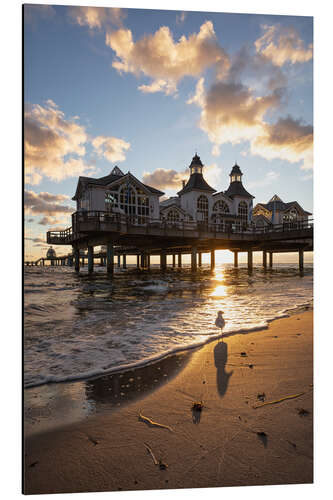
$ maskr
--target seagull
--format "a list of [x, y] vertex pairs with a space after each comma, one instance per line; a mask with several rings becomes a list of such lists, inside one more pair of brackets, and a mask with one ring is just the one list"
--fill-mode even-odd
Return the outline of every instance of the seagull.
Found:
[[216, 327], [217, 327], [221, 329], [221, 335], [223, 338], [222, 330], [225, 325], [225, 321], [222, 315], [225, 312], [221, 311], [218, 311], [218, 314], [216, 319], [215, 322]]

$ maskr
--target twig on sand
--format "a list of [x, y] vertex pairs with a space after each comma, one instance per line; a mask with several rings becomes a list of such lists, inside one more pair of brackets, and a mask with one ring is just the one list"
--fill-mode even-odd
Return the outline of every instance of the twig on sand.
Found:
[[159, 462], [157, 461], [153, 452], [149, 445], [146, 443], [144, 443], [145, 446], [147, 450], [150, 454], [153, 460], [154, 464], [154, 465], [158, 465]]
[[293, 395], [289, 395], [284, 397], [277, 400], [272, 401], [268, 401], [258, 404], [254, 405], [253, 408], [255, 409], [268, 405], [276, 404], [282, 402], [286, 400], [291, 399], [297, 398], [305, 394], [305, 392], [304, 392], [297, 394]]
[[147, 450], [151, 456], [153, 460], [154, 464], [159, 466], [160, 470], [166, 470], [168, 467], [168, 465], [162, 461], [162, 459], [157, 460], [150, 446], [146, 443], [144, 443], [145, 446]]
[[170, 426], [158, 423], [153, 421], [147, 417], [145, 417], [140, 411], [139, 416], [139, 420], [153, 427], [163, 428], [167, 429], [172, 432], [173, 432], [173, 430]]

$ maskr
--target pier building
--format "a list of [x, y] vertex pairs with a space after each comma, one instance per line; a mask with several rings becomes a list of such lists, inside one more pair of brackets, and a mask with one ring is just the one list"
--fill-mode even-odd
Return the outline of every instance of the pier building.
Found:
[[72, 226], [62, 231], [47, 231], [47, 243], [57, 245], [72, 245], [75, 269], [80, 270], [80, 253], [87, 249], [88, 272], [94, 272], [94, 246], [102, 246], [99, 256], [108, 273], [112, 275], [114, 267], [114, 258], [118, 255], [118, 266], [122, 255], [123, 267], [126, 267], [126, 255], [137, 256], [137, 266], [145, 269], [150, 267], [150, 255], [160, 255], [161, 269], [166, 269], [168, 253], [172, 255], [173, 267], [181, 267], [183, 254], [191, 254], [191, 266], [193, 270], [201, 266], [203, 253], [210, 252], [211, 267], [215, 267], [215, 249], [227, 249], [234, 252], [234, 266], [238, 267], [238, 252], [247, 252], [249, 271], [253, 266], [253, 251], [263, 251], [263, 267], [267, 268], [267, 254], [270, 268], [273, 264], [273, 253], [298, 251], [300, 271], [304, 268], [304, 251], [313, 250], [313, 224], [309, 213], [296, 202], [285, 203], [275, 195], [267, 204], [259, 203], [253, 208], [254, 195], [250, 194], [243, 185], [243, 173], [236, 163], [229, 174], [229, 187], [224, 191], [217, 191], [204, 180], [204, 165], [196, 153], [189, 166], [189, 177], [175, 196], [160, 201], [163, 192], [142, 182], [129, 172], [125, 175], [118, 167], [114, 167], [110, 174], [101, 178], [79, 177], [74, 199], [77, 203], [76, 212], [72, 214]]

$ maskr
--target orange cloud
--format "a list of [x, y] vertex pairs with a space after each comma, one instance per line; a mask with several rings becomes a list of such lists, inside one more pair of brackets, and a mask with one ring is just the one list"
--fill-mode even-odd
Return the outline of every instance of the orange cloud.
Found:
[[102, 136], [98, 136], [92, 140], [92, 144], [96, 152], [100, 157], [104, 157], [110, 162], [120, 162], [126, 159], [125, 153], [130, 147], [130, 143], [118, 138]]
[[224, 76], [229, 69], [229, 58], [219, 44], [211, 21], [206, 21], [200, 28], [199, 33], [191, 35], [187, 38], [183, 35], [178, 42], [174, 41], [169, 28], [165, 26], [158, 29], [154, 34], [146, 35], [135, 43], [130, 29], [122, 29], [106, 33], [106, 43], [116, 54], [117, 58], [111, 65], [120, 72], [132, 73], [137, 76], [144, 75], [150, 77], [153, 81], [148, 85], [142, 85], [138, 88], [144, 92], [155, 92], [162, 91], [169, 95], [177, 92], [177, 84], [183, 77], [188, 76], [198, 77], [207, 68], [215, 66], [219, 77]]
[[255, 97], [249, 88], [240, 83], [230, 82], [218, 82], [213, 84], [209, 90], [205, 93], [204, 84], [204, 80], [202, 77], [197, 84], [194, 96], [187, 100], [188, 104], [197, 104], [201, 109], [201, 115], [199, 125], [201, 129], [207, 133], [211, 142], [214, 143], [213, 154], [219, 154], [219, 146], [225, 143], [229, 142], [233, 144], [248, 140], [252, 140], [261, 132], [264, 114], [269, 110], [276, 107], [280, 104], [281, 98], [281, 93], [277, 90], [263, 97]]
[[251, 153], [259, 155], [269, 160], [279, 158], [292, 163], [303, 162], [301, 168], [304, 170], [309, 170], [313, 168], [313, 126], [302, 124], [300, 120], [296, 120], [289, 116], [286, 118], [281, 118], [276, 123], [271, 125], [267, 124], [263, 126], [261, 135], [251, 142]]
[[[187, 181], [189, 177], [189, 169], [187, 168], [180, 172], [173, 169], [167, 169], [159, 168], [151, 172], [144, 172], [143, 177], [143, 181], [144, 183], [161, 190], [165, 190], [169, 189], [170, 191], [175, 192], [181, 189], [183, 180]], [[203, 173], [205, 178], [209, 184], [216, 185], [220, 181], [221, 175], [221, 168], [214, 164], [204, 167]]]
[[34, 215], [39, 214], [43, 214], [48, 216], [71, 213], [73, 212], [73, 208], [67, 205], [61, 204], [65, 201], [69, 200], [69, 196], [60, 194], [56, 195], [46, 192], [36, 193], [30, 190], [26, 190], [24, 194], [25, 213]]
[[254, 42], [257, 52], [263, 55], [272, 61], [277, 66], [282, 66], [287, 63], [295, 64], [296, 63], [303, 63], [312, 59], [313, 55], [313, 46], [311, 43], [306, 47], [304, 42], [294, 28], [290, 27], [282, 27], [279, 25], [265, 25], [261, 27], [264, 31], [264, 34]]
[[107, 27], [111, 25], [114, 25], [118, 27], [122, 27], [122, 23], [123, 19], [127, 16], [126, 12], [120, 8], [91, 7], [79, 6], [69, 7], [68, 13], [71, 18], [77, 23], [81, 26], [87, 26], [91, 29], [102, 29], [103, 27]]
[[52, 100], [48, 100], [43, 107], [39, 104], [31, 105], [27, 105], [24, 118], [24, 153], [26, 181], [31, 184], [38, 184], [44, 176], [48, 177], [53, 180], [58, 181], [70, 177], [75, 177], [89, 171], [92, 171], [95, 167], [85, 164], [82, 158], [86, 151], [84, 146], [88, 139], [85, 128], [77, 123], [73, 120], [67, 120], [64, 114], [55, 104]]

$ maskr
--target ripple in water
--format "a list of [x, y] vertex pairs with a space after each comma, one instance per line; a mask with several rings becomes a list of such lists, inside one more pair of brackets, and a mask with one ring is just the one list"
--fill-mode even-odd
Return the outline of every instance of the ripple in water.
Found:
[[161, 273], [157, 268], [148, 272], [138, 272], [134, 269], [117, 273], [113, 281], [108, 279], [103, 268], [90, 277], [83, 273], [78, 275], [70, 268], [26, 268], [25, 274], [25, 386], [83, 378], [156, 359], [168, 353], [202, 344], [218, 334], [215, 322], [217, 311], [223, 308], [226, 325], [224, 332], [233, 333], [265, 327], [269, 321], [284, 314], [286, 310], [312, 303], [313, 267], [306, 267], [304, 275], [300, 276], [296, 267], [280, 263], [272, 270], [254, 269], [250, 275], [245, 268], [234, 269], [229, 265], [219, 265], [214, 272], [204, 267], [194, 275], [188, 268]]

